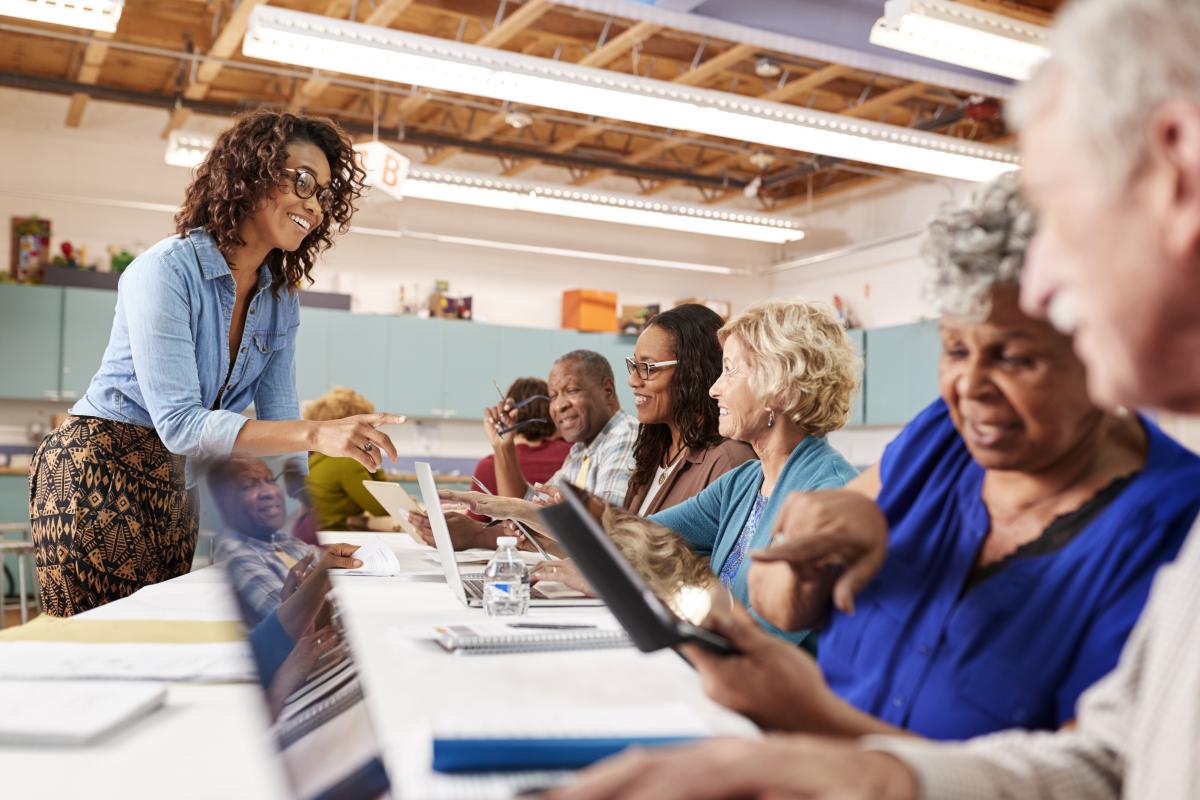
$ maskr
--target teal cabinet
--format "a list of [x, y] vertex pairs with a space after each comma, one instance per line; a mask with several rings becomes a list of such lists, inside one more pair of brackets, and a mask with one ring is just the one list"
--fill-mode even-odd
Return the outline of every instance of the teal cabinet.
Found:
[[55, 287], [0, 285], [0, 398], [27, 399], [58, 399], [62, 348], [62, 319], [63, 289]]
[[389, 341], [389, 317], [374, 315], [360, 315], [343, 312], [334, 312], [337, 316], [332, 318], [328, 336], [328, 370], [330, 386], [347, 386], [365, 397], [379, 410], [384, 410], [388, 403], [388, 377], [387, 372]]
[[846, 332], [856, 353], [860, 360], [860, 382], [859, 387], [852, 401], [850, 418], [847, 424], [852, 426], [863, 424], [865, 417], [865, 396], [866, 392], [865, 371], [865, 335], [863, 329], [851, 329]]
[[503, 326], [495, 326], [498, 345], [498, 351], [494, 377], [502, 390], [506, 391], [509, 385], [518, 378], [533, 377], [547, 380], [553, 363], [563, 352], [556, 331]]
[[[28, 524], [28, 481], [26, 475], [0, 475], [0, 522]], [[27, 568], [26, 583], [27, 591], [31, 596], [37, 592], [37, 585], [34, 570], [34, 558], [31, 556], [26, 559]], [[5, 554], [4, 562], [15, 582], [17, 578], [17, 557], [13, 554]], [[7, 538], [14, 541], [18, 538], [16, 533], [0, 534], [0, 539]], [[11, 587], [5, 582], [4, 590], [16, 593], [16, 583]]]
[[325, 393], [331, 385], [329, 368], [330, 352], [329, 344], [330, 330], [336, 319], [344, 313], [325, 309], [301, 307], [300, 312], [300, 324], [297, 336], [295, 358], [297, 393], [302, 406], [305, 401], [316, 399]]
[[[495, 405], [500, 400], [492, 381], [500, 382], [494, 372], [499, 362], [502, 328], [497, 326], [449, 320], [443, 321], [444, 374], [441, 407], [447, 417], [482, 420], [484, 407]], [[508, 388], [506, 384], [500, 384], [502, 389]]]
[[60, 396], [63, 400], [76, 400], [84, 394], [93, 376], [99, 368], [110, 338], [116, 308], [117, 294], [110, 289], [63, 288], [62, 349]]
[[866, 386], [865, 423], [872, 425], [903, 425], [938, 395], [938, 368], [940, 341], [937, 321], [917, 323], [866, 331]]
[[445, 369], [444, 345], [446, 326], [453, 323], [443, 320], [423, 320], [412, 317], [391, 317], [386, 319], [387, 347], [383, 370], [387, 381], [386, 408], [389, 412], [417, 417], [441, 417], [445, 414], [442, 404]]

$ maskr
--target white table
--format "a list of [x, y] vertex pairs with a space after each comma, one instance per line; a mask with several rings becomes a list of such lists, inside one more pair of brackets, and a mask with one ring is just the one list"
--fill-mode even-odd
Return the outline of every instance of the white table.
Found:
[[[706, 700], [694, 672], [674, 653], [641, 654], [632, 648], [497, 656], [456, 656], [441, 651], [431, 640], [434, 625], [479, 620], [484, 612], [463, 607], [448, 588], [428, 549], [417, 545], [404, 534], [384, 534], [401, 563], [404, 575], [386, 578], [334, 576], [334, 591], [363, 683], [368, 708], [384, 761], [398, 796], [428, 798], [440, 793], [453, 796], [453, 782], [431, 772], [430, 719], [434, 713], [468, 712], [496, 696], [539, 707], [687, 704], [720, 733], [754, 735], [753, 725]], [[161, 798], [278, 798], [288, 796], [268, 736], [259, 690], [251, 685], [178, 685], [171, 686], [167, 707], [94, 746], [68, 749], [0, 748], [0, 794], [14, 797]], [[179, 615], [180, 597], [203, 595], [198, 585], [221, 579], [218, 569], [204, 569], [89, 613], [108, 618], [154, 619], [160, 608]], [[603, 617], [608, 613], [602, 607], [530, 611], [533, 616]], [[232, 605], [222, 606], [215, 593], [209, 607], [192, 609], [191, 618], [231, 619]], [[321, 540], [359, 542], [368, 534], [328, 533]]]

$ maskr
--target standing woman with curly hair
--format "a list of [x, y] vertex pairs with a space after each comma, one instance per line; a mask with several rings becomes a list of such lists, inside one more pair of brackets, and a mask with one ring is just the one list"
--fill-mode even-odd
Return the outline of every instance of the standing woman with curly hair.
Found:
[[[192, 464], [238, 455], [267, 455], [309, 451], [356, 458], [372, 472], [379, 468], [383, 451], [395, 457], [394, 447], [378, 426], [403, 420], [383, 413], [325, 422], [299, 421], [294, 355], [299, 316], [298, 289], [336, 233], [346, 232], [365, 178], [346, 136], [332, 121], [261, 109], [244, 116], [220, 136], [195, 175], [175, 220], [177, 231], [136, 258], [121, 278], [111, 337], [98, 372], [66, 422], [44, 440], [33, 459], [30, 480], [30, 514], [43, 605], [52, 616], [71, 616], [189, 571], [199, 526]], [[241, 413], [253, 403], [256, 420]]]

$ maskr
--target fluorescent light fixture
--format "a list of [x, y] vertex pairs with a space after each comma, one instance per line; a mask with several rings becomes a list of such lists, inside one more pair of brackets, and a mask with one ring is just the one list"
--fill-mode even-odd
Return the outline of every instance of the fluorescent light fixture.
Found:
[[[587, 190], [582, 188], [514, 180], [483, 174], [410, 166], [408, 159], [381, 142], [356, 145], [370, 184], [398, 199], [411, 198], [506, 210], [515, 210], [761, 242], [782, 243], [803, 239], [804, 233], [797, 222], [787, 217], [689, 204], [665, 202], [641, 196]], [[165, 162], [176, 166], [193, 167], [200, 163], [213, 143], [213, 137], [176, 130], [170, 133]]]
[[946, 0], [889, 0], [885, 4], [885, 15], [874, 24], [869, 39], [872, 44], [1017, 80], [1026, 80], [1039, 63], [1049, 56], [1047, 28]]
[[410, 169], [402, 190], [406, 197], [507, 210], [515, 210], [692, 233], [771, 243], [783, 243], [802, 239], [804, 234], [797, 222], [787, 217], [736, 210], [726, 210], [700, 205], [665, 202], [642, 196], [588, 190], [578, 187], [510, 180], [502, 177], [446, 170], [425, 169], [415, 166]]
[[204, 134], [183, 131], [179, 129], [170, 131], [164, 160], [168, 165], [192, 168], [199, 165], [213, 145], [214, 137]]
[[7, 16], [79, 28], [84, 28], [111, 33], [115, 30], [123, 9], [125, 0], [0, 0], [0, 16]]
[[971, 181], [985, 181], [1019, 167], [1013, 151], [966, 140], [721, 92], [602, 70], [343, 20], [268, 6], [253, 9], [242, 51], [248, 57], [517, 103], [697, 133]]

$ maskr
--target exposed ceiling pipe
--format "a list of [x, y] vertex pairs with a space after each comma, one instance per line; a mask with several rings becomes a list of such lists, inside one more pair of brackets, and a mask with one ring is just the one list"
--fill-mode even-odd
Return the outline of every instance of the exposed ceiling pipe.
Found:
[[882, 237], [838, 248], [799, 258], [776, 263], [761, 270], [759, 274], [766, 275], [774, 275], [826, 262], [875, 248], [919, 237], [926, 232], [922, 229]]
[[[604, 169], [654, 180], [687, 182], [717, 189], [744, 188], [748, 181], [718, 176], [703, 175], [687, 171], [641, 165], [630, 165], [623, 162], [567, 153], [554, 153], [508, 143], [486, 142], [407, 129], [402, 143], [442, 147], [454, 147], [469, 151], [515, 159], [534, 159], [569, 167], [578, 167], [589, 170]], [[192, 100], [159, 94], [5, 71], [0, 71], [0, 86], [66, 95], [84, 93], [95, 99], [166, 109], [181, 107], [203, 114], [228, 117], [245, 111], [247, 107], [207, 100]], [[375, 132], [374, 124], [357, 119], [333, 116], [348, 133], [369, 135]]]

